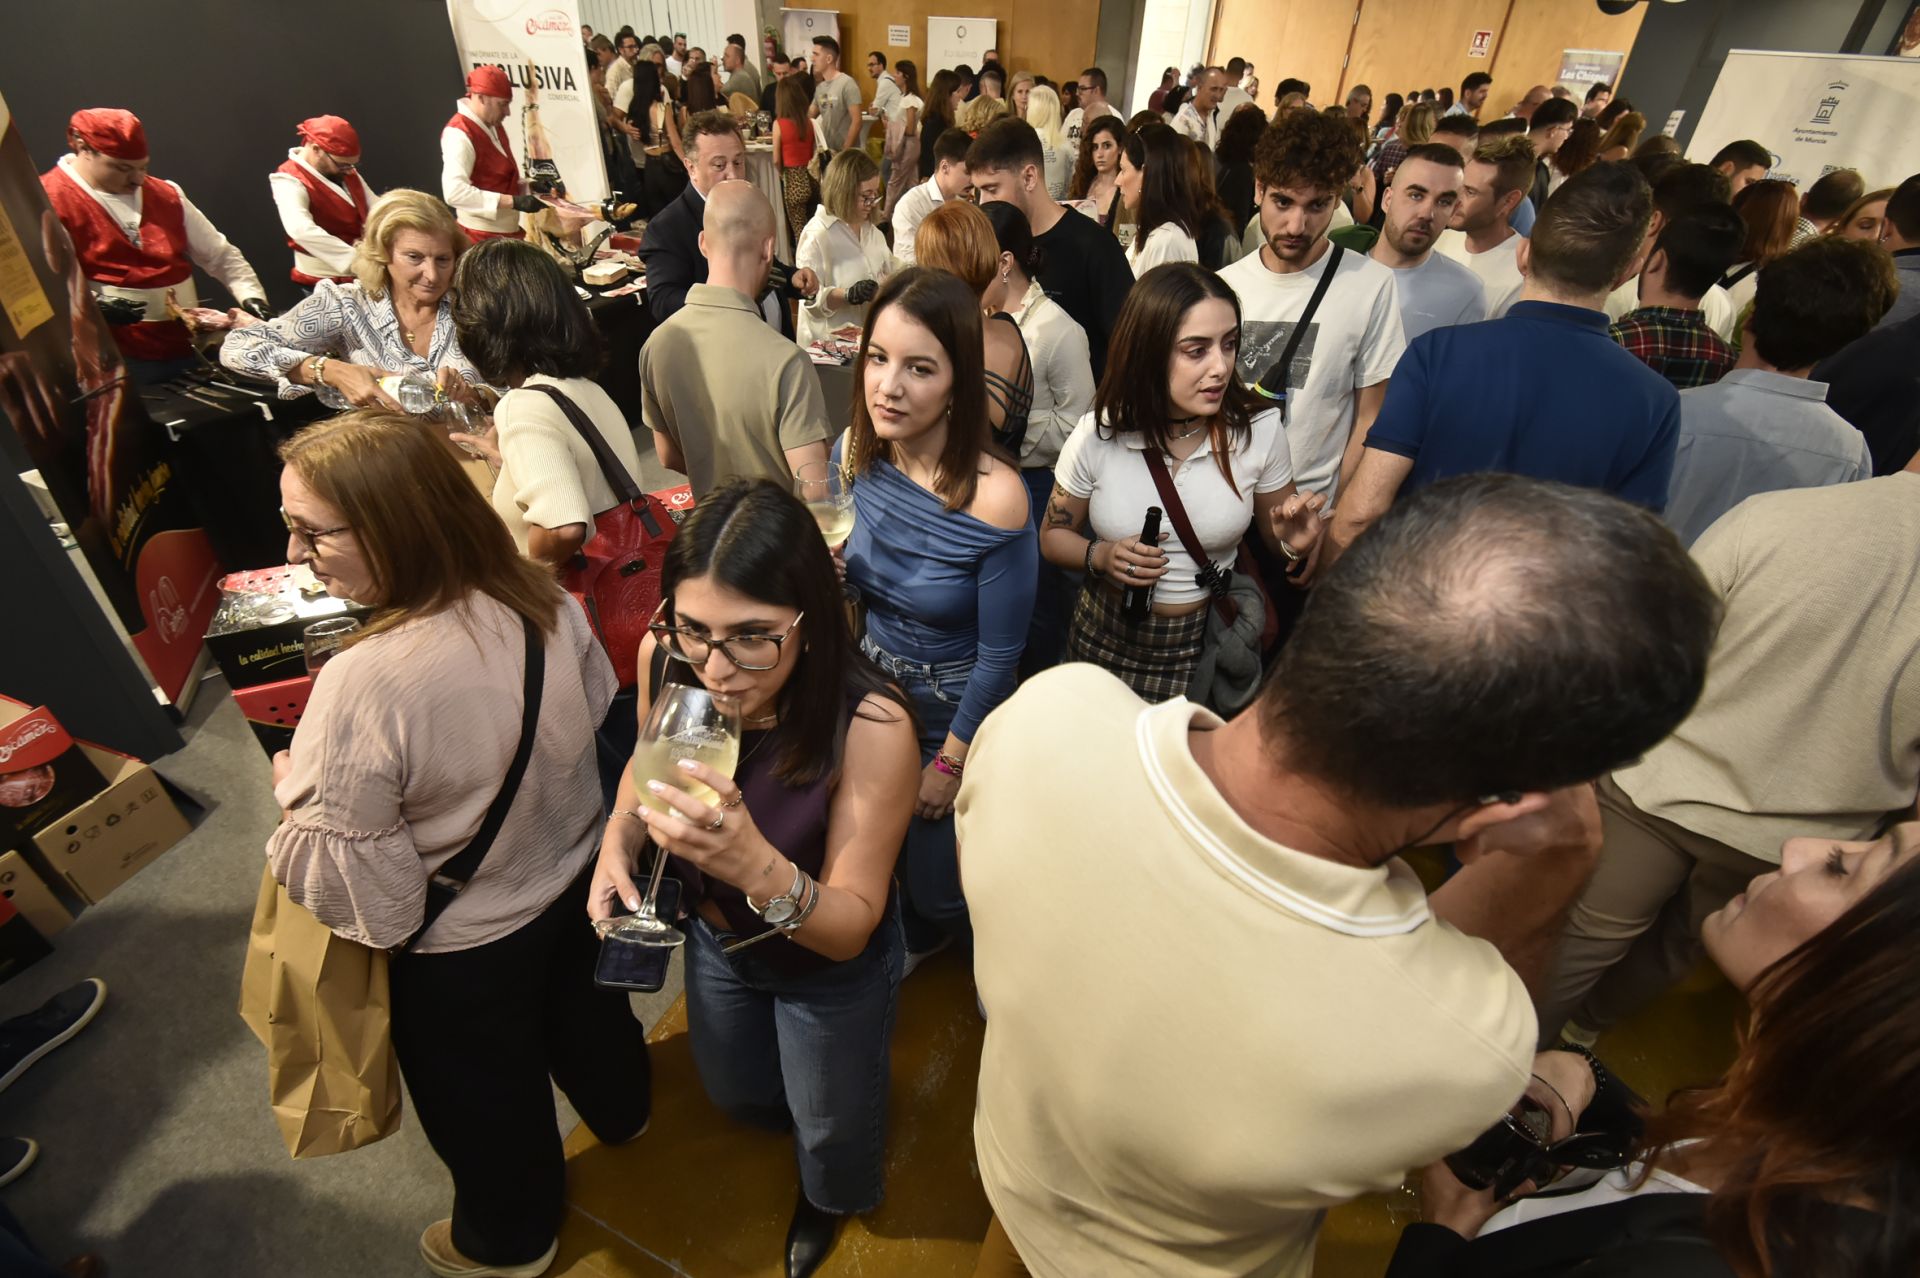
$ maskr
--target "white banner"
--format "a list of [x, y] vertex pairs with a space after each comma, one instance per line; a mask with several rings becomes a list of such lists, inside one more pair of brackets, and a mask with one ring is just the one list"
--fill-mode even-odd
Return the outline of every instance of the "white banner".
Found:
[[1689, 142], [1688, 157], [1704, 163], [1729, 142], [1750, 137], [1773, 152], [1772, 176], [1805, 187], [1832, 169], [1851, 168], [1861, 172], [1869, 189], [1895, 185], [1920, 168], [1920, 137], [1912, 128], [1913, 104], [1920, 99], [1920, 61], [1897, 57], [1734, 50], [1729, 55]]
[[[781, 34], [783, 50], [788, 58], [798, 57], [808, 61], [811, 56], [813, 39], [819, 36], [829, 36], [838, 41], [840, 34], [837, 10], [803, 9], [780, 9], [782, 23]], [[855, 60], [844, 47], [840, 53], [843, 69]], [[864, 65], [863, 57], [859, 62]]]
[[927, 21], [927, 44], [925, 65], [929, 74], [964, 64], [978, 71], [987, 50], [997, 48], [997, 20], [990, 18], [963, 18], [929, 17]]
[[531, 160], [551, 160], [559, 170], [570, 200], [596, 205], [609, 191], [600, 142], [597, 113], [586, 71], [576, 0], [447, 0], [462, 77], [475, 66], [496, 65], [504, 69], [516, 92], [505, 126], [523, 174]]

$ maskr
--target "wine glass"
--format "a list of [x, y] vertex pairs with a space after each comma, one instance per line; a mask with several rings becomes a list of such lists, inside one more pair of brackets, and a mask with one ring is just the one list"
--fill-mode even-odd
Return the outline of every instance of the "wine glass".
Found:
[[853, 472], [849, 468], [828, 462], [810, 462], [801, 467], [794, 477], [794, 490], [815, 520], [829, 549], [837, 549], [848, 539], [854, 526]]
[[316, 676], [324, 665], [340, 651], [346, 637], [362, 628], [360, 621], [351, 617], [335, 617], [309, 624], [303, 631], [303, 642], [306, 668], [310, 677]]
[[[699, 686], [672, 683], [664, 684], [653, 701], [647, 721], [641, 729], [632, 763], [633, 784], [642, 804], [663, 814], [685, 817], [647, 788], [646, 781], [657, 780], [683, 791], [694, 799], [719, 808], [718, 792], [675, 766], [680, 759], [695, 759], [730, 778], [737, 763], [741, 727], [740, 704]], [[668, 854], [657, 846], [647, 890], [637, 913], [612, 921], [602, 934], [633, 943], [675, 947], [685, 943], [685, 933], [656, 916], [655, 903]]]

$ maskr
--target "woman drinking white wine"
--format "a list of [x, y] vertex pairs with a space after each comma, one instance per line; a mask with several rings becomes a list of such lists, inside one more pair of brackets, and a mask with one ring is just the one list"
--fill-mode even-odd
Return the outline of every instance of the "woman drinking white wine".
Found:
[[729, 484], [706, 497], [673, 541], [664, 565], [661, 613], [641, 651], [640, 717], [665, 686], [692, 681], [738, 704], [743, 729], [732, 774], [689, 759], [667, 776], [629, 768], [605, 834], [587, 908], [595, 921], [640, 905], [635, 859], [649, 839], [672, 856], [693, 914], [685, 926], [688, 1020], [696, 1066], [712, 1101], [741, 1121], [794, 1135], [802, 1185], [787, 1239], [786, 1274], [810, 1275], [831, 1249], [841, 1217], [875, 1209], [883, 1193], [889, 1043], [905, 945], [891, 877], [920, 786], [919, 756], [911, 711], [853, 643], [832, 558], [803, 503], [771, 482]]

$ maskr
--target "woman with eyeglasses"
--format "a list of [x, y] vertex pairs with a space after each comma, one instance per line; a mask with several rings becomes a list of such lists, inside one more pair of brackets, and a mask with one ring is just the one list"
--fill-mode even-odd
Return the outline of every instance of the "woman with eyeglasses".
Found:
[[[1783, 845], [1779, 868], [1754, 879], [1745, 892], [1706, 919], [1700, 933], [1709, 956], [1749, 1003], [1748, 1021], [1732, 1067], [1713, 1085], [1677, 1092], [1636, 1145], [1633, 1161], [1577, 1188], [1527, 1183], [1516, 1202], [1469, 1189], [1441, 1162], [1422, 1174], [1422, 1223], [1407, 1227], [1387, 1278], [1608, 1278], [1613, 1275], [1764, 1278], [1830, 1274], [1858, 1278], [1907, 1278], [1920, 1265], [1920, 1007], [1920, 824], [1908, 822], [1869, 843], [1795, 837]], [[1563, 1139], [1597, 1085], [1597, 1072], [1567, 1098], [1569, 1115], [1550, 1097], [1554, 1141]]]
[[[919, 761], [912, 716], [899, 693], [855, 647], [831, 555], [803, 504], [776, 484], [740, 481], [706, 496], [675, 538], [664, 562], [662, 608], [642, 649], [641, 719], [666, 683], [694, 682], [738, 702], [744, 729], [732, 778], [701, 764], [681, 765], [719, 796], [718, 806], [701, 803], [677, 787], [648, 784], [677, 814], [661, 816], [640, 803], [630, 768], [605, 833], [587, 912], [596, 921], [639, 905], [635, 874], [651, 866], [643, 851], [649, 840], [672, 855], [692, 910], [685, 956], [688, 1021], [696, 1065], [711, 1100], [741, 1122], [794, 1133], [801, 1187], [787, 1241], [786, 1274], [811, 1274], [831, 1248], [841, 1218], [877, 1208], [883, 1193], [889, 1044], [905, 946], [891, 877], [918, 791]], [[791, 922], [773, 926], [760, 917], [774, 899], [799, 903]]]
[[[581, 922], [602, 821], [593, 732], [615, 694], [615, 675], [585, 616], [544, 569], [525, 558], [435, 430], [407, 416], [362, 410], [308, 427], [282, 447], [281, 493], [291, 562], [309, 565], [330, 595], [372, 606], [373, 616], [322, 669], [289, 749], [273, 759], [274, 796], [285, 818], [266, 846], [269, 869], [293, 899], [342, 937], [382, 950], [413, 942], [390, 961], [391, 1036], [417, 1121], [454, 1181], [454, 1213], [425, 1229], [421, 1257], [436, 1274], [539, 1274], [553, 1261], [564, 1196], [564, 1159], [552, 1094], [556, 1083], [602, 1142], [621, 1143], [644, 1131], [651, 1108], [645, 1037], [623, 994], [594, 986], [595, 937]], [[528, 661], [542, 662], [530, 753], [497, 835], [465, 888], [423, 932], [430, 877], [471, 842], [504, 789], [525, 729]]]
[[1016, 462], [991, 442], [980, 301], [959, 277], [916, 266], [893, 277], [876, 298], [860, 343], [851, 426], [837, 456], [855, 475], [856, 527], [843, 548], [847, 580], [867, 610], [863, 651], [904, 689], [918, 713], [922, 771], [904, 852], [905, 924], [913, 961], [970, 934], [958, 873], [952, 814], [971, 741], [980, 723], [1013, 689], [1033, 610], [1038, 565], [1026, 491]]
[[817, 294], [800, 306], [796, 339], [802, 347], [831, 336], [837, 328], [862, 325], [877, 287], [900, 266], [874, 220], [881, 198], [881, 179], [877, 165], [864, 151], [848, 150], [837, 153], [828, 164], [821, 183], [821, 203], [802, 233], [796, 249], [796, 267], [811, 269], [820, 282]]

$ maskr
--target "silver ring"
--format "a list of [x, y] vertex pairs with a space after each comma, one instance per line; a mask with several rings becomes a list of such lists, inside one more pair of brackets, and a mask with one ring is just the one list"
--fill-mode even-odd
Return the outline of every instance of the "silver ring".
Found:
[[721, 829], [725, 820], [725, 811], [719, 811], [711, 823], [706, 824], [704, 828], [710, 831], [717, 831]]
[[1130, 562], [1123, 565], [1123, 570], [1126, 575], [1131, 576], [1135, 575], [1135, 566]]

